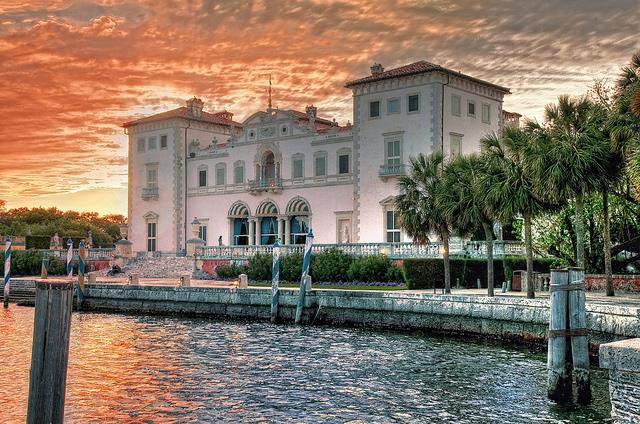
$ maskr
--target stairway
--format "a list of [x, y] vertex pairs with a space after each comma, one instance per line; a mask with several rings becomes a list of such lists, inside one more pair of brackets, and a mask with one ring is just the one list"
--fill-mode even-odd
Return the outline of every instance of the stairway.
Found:
[[28, 305], [32, 306], [35, 302], [35, 280], [20, 280], [12, 279], [10, 283], [9, 301], [22, 305]]
[[[176, 279], [185, 274], [192, 275], [193, 278], [202, 279], [206, 279], [211, 278], [208, 274], [198, 271], [194, 273], [194, 259], [186, 257], [164, 256], [160, 257], [141, 257], [132, 259], [123, 269], [124, 275], [120, 274], [119, 276], [127, 276], [135, 273], [139, 274], [140, 278], [172, 278]], [[100, 275], [106, 275], [108, 269], [101, 271]]]

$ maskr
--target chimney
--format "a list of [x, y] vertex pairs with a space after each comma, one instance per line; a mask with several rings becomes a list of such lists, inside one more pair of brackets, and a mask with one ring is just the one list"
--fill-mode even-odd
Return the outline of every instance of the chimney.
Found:
[[186, 101], [187, 109], [188, 113], [193, 116], [199, 118], [202, 114], [203, 104], [202, 100], [199, 99], [194, 96], [194, 97]]
[[315, 121], [317, 114], [317, 107], [310, 105], [311, 106], [306, 106], [306, 113], [309, 120], [309, 126], [313, 128], [315, 128]]
[[384, 69], [381, 64], [377, 63], [375, 63], [369, 68], [371, 69], [371, 73], [372, 75], [376, 75], [381, 73], [385, 70]]

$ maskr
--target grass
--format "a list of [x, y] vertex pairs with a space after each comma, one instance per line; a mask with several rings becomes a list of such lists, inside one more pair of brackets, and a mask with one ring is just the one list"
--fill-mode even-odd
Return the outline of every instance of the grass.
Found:
[[[313, 289], [328, 289], [351, 290], [365, 290], [388, 291], [407, 290], [407, 286], [370, 286], [365, 284], [343, 285], [312, 285]], [[249, 286], [258, 287], [271, 287], [271, 282], [250, 282]], [[281, 288], [298, 288], [300, 284], [290, 283], [280, 283], [279, 286]]]

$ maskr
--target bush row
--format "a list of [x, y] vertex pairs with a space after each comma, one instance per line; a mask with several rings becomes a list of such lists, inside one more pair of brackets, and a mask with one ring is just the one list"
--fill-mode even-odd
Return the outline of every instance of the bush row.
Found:
[[[399, 266], [394, 265], [390, 259], [384, 255], [360, 257], [355, 257], [336, 249], [331, 249], [312, 256], [310, 268], [310, 274], [314, 281], [323, 282], [404, 282], [402, 270]], [[229, 264], [217, 266], [216, 271], [219, 278], [234, 278], [242, 273], [246, 273], [250, 280], [257, 281], [271, 280], [272, 270], [272, 256], [267, 254], [258, 254], [249, 260], [248, 265]], [[296, 282], [300, 281], [303, 258], [301, 254], [292, 254], [281, 257], [280, 281]]]
[[[29, 250], [16, 250], [11, 252], [11, 276], [29, 276], [40, 275], [43, 254], [39, 251]], [[58, 258], [50, 257], [48, 269], [48, 274], [53, 275], [66, 275], [66, 258]], [[0, 265], [0, 275], [4, 275], [4, 252], [1, 252], [2, 262]], [[77, 272], [77, 265], [74, 260], [74, 272]]]
[[[405, 259], [402, 265], [408, 288], [413, 289], [435, 288], [441, 288], [444, 284], [444, 270], [443, 259], [439, 258], [431, 259]], [[486, 269], [487, 263], [486, 259], [451, 258], [451, 283], [454, 288], [458, 280], [461, 287], [472, 288], [477, 288], [477, 279], [479, 278], [483, 287], [487, 287], [487, 273]], [[513, 270], [526, 270], [526, 259], [519, 257], [506, 257], [494, 260], [494, 283], [497, 288], [503, 281], [512, 280]], [[557, 265], [556, 259], [534, 259], [534, 271], [549, 273], [549, 269]]]

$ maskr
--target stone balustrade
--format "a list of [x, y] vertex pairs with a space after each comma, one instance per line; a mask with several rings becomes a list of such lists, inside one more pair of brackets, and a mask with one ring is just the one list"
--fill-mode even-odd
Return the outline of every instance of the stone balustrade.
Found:
[[[368, 256], [384, 254], [392, 259], [423, 258], [442, 258], [443, 249], [440, 243], [434, 242], [423, 245], [404, 243], [361, 243], [339, 244], [314, 244], [311, 251], [315, 254], [334, 248], [355, 256]], [[207, 246], [198, 249], [197, 254], [204, 259], [248, 259], [257, 254], [272, 254], [272, 245], [252, 245], [250, 246]], [[475, 241], [464, 242], [458, 241], [451, 243], [449, 249], [450, 255], [482, 258], [486, 256], [486, 243]], [[495, 241], [494, 246], [494, 257], [513, 256], [524, 256], [525, 252], [523, 243], [516, 241]], [[283, 245], [282, 250], [283, 254], [302, 253], [304, 245]]]

